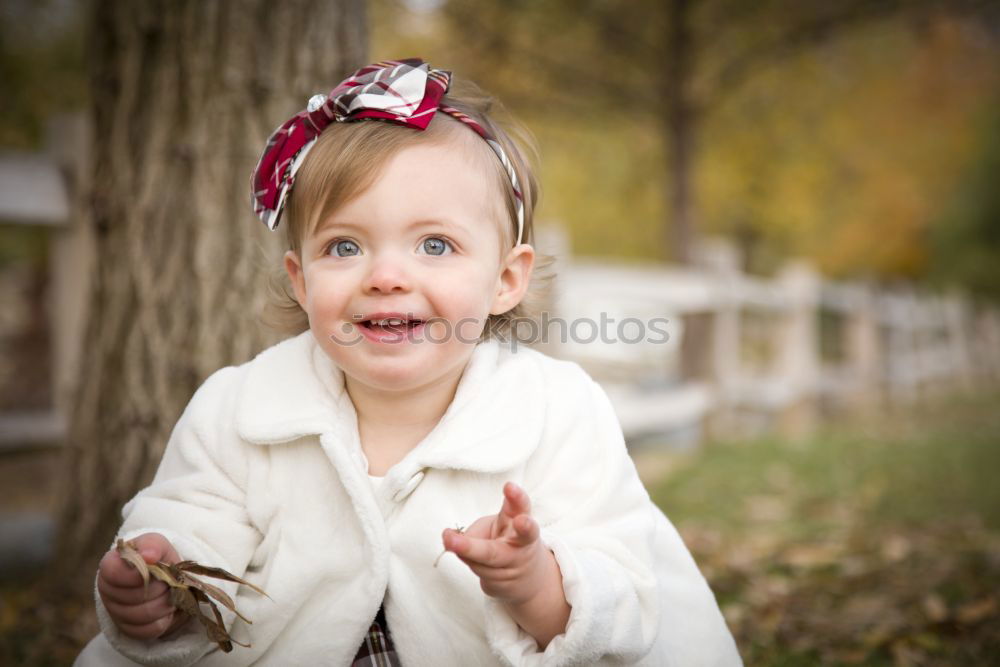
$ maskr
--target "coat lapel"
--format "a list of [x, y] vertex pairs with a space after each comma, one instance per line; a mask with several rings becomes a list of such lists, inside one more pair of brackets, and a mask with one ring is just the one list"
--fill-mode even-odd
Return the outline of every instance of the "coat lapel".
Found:
[[527, 459], [541, 441], [545, 409], [543, 377], [537, 362], [537, 352], [523, 348], [515, 353], [495, 342], [491, 341], [479, 345], [464, 373], [453, 401], [437, 426], [411, 454], [420, 466], [466, 469], [486, 473], [494, 473], [512, 468]]
[[249, 363], [238, 404], [237, 429], [242, 438], [256, 444], [275, 444], [289, 441], [305, 436], [342, 431], [353, 426], [356, 432], [356, 419], [352, 404], [343, 386], [343, 375], [316, 344], [310, 332], [306, 332], [266, 349]]

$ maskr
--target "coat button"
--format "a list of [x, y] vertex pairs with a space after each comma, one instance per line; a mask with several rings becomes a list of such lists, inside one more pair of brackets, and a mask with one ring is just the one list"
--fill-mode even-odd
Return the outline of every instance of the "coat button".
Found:
[[408, 480], [406, 484], [395, 492], [392, 497], [393, 501], [397, 502], [401, 502], [407, 498], [417, 488], [425, 476], [425, 474], [422, 470], [417, 472]]

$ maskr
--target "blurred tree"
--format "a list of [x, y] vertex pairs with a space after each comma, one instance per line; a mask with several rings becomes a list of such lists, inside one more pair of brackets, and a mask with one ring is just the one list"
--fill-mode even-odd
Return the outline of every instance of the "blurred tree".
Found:
[[1000, 189], [996, 186], [1000, 172], [1000, 100], [989, 107], [985, 119], [984, 140], [976, 160], [931, 230], [931, 265], [934, 278], [945, 284], [966, 286], [978, 295], [1000, 300]]
[[0, 100], [0, 145], [5, 148], [32, 149], [40, 148], [46, 120], [54, 113], [81, 108], [86, 101], [86, 77], [83, 62], [83, 39], [81, 3], [65, 0], [5, 0], [0, 6]]
[[553, 0], [549, 2], [452, 0], [445, 5], [447, 37], [467, 73], [485, 83], [505, 100], [531, 99], [533, 107], [631, 119], [657, 127], [668, 167], [664, 189], [670, 210], [661, 235], [661, 245], [680, 261], [690, 261], [699, 224], [693, 184], [694, 163], [706, 117], [748, 79], [762, 69], [884, 17], [904, 15], [916, 17], [935, 12], [991, 12], [994, 4], [977, 0], [958, 0], [948, 3], [931, 0], [846, 0], [837, 4], [812, 0], [767, 0], [753, 4], [737, 0], [643, 0], [636, 2], [597, 0]]
[[282, 120], [301, 108], [309, 96], [355, 69], [368, 52], [365, 0], [299, 0], [277, 3], [261, 0], [233, 2], [98, 0], [92, 4], [89, 33], [93, 133], [91, 210], [87, 212], [94, 235], [98, 260], [85, 339], [80, 384], [71, 426], [57, 560], [78, 572], [81, 564], [91, 563], [109, 546], [123, 503], [151, 479], [173, 424], [199, 383], [219, 366], [243, 362], [273, 339], [258, 323], [268, 272], [278, 266], [280, 235], [268, 233], [248, 209], [248, 178], [269, 133]]
[[944, 14], [911, 20], [901, 17], [860, 27], [835, 42], [758, 73], [749, 84], [715, 109], [706, 123], [696, 182], [706, 232], [744, 237], [751, 270], [768, 272], [790, 255], [810, 257], [829, 276], [919, 280], [927, 271], [929, 233], [940, 211], [962, 179], [981, 142], [982, 124], [975, 121], [1000, 83], [1000, 43], [981, 22]]

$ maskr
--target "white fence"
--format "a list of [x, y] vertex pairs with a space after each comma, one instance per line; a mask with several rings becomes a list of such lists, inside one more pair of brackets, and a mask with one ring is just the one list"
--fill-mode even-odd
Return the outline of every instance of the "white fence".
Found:
[[[994, 386], [1000, 381], [1000, 310], [972, 303], [960, 295], [928, 294], [910, 288], [880, 289], [870, 285], [828, 282], [803, 262], [791, 263], [772, 280], [741, 274], [735, 249], [722, 241], [706, 244], [698, 269], [626, 265], [572, 258], [559, 267], [552, 308], [562, 321], [550, 328], [546, 352], [580, 362], [607, 389], [629, 439], [653, 436], [665, 442], [692, 443], [707, 433], [743, 436], [774, 428], [794, 435], [808, 428], [817, 416], [847, 410], [879, 410], [941, 394]], [[667, 318], [668, 342], [648, 325], [655, 318]], [[605, 323], [603, 339], [589, 340], [593, 325], [581, 322]], [[635, 342], [642, 327], [647, 335]]]

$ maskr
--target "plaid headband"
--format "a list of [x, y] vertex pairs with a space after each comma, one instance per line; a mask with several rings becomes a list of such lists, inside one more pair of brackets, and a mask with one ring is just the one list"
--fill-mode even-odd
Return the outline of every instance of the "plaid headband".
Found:
[[280, 126], [269, 138], [259, 161], [251, 177], [252, 205], [256, 214], [272, 231], [277, 227], [285, 204], [293, 186], [296, 172], [322, 131], [332, 123], [374, 119], [392, 122], [418, 130], [426, 129], [437, 110], [441, 110], [465, 124], [482, 137], [496, 154], [508, 175], [516, 198], [518, 225], [517, 245], [521, 243], [524, 223], [524, 209], [523, 198], [515, 171], [500, 143], [477, 122], [459, 110], [440, 103], [450, 85], [451, 75], [449, 71], [432, 69], [419, 58], [383, 61], [359, 69], [325, 96], [321, 94], [310, 97], [307, 107]]

